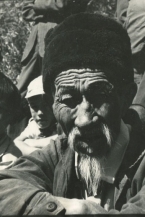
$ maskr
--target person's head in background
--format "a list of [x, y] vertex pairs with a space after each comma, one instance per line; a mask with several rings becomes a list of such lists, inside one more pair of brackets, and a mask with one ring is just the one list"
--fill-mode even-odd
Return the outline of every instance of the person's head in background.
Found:
[[0, 136], [4, 133], [5, 133], [7, 127], [13, 120], [18, 111], [19, 111], [21, 98], [17, 88], [9, 78], [4, 75], [4, 74], [0, 72]]
[[37, 124], [40, 129], [44, 129], [49, 127], [56, 122], [55, 121], [55, 120], [51, 106], [50, 106], [48, 97], [45, 93], [43, 89], [42, 76], [40, 76], [31, 81], [27, 89], [27, 93], [25, 97], [27, 99], [32, 117]]

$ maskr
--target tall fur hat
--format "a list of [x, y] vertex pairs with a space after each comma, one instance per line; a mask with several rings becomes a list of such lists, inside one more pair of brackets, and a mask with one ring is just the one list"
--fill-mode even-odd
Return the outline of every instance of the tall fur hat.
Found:
[[101, 69], [107, 72], [111, 72], [116, 80], [120, 85], [130, 83], [128, 82], [133, 82], [133, 70], [132, 65], [131, 54], [130, 41], [127, 33], [119, 23], [112, 19], [99, 14], [81, 13], [69, 17], [63, 22], [59, 25], [54, 28], [54, 30], [47, 34], [45, 41], [45, 53], [43, 63], [43, 81], [45, 93], [50, 91], [50, 86], [54, 85], [54, 80], [59, 73], [66, 70], [71, 69], [81, 69], [85, 68], [96, 69]]

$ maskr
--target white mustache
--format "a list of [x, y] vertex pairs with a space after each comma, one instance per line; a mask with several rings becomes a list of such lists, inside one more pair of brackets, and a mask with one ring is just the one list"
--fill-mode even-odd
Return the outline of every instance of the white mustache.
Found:
[[[105, 124], [103, 123], [102, 122], [100, 128], [102, 129], [100, 130], [103, 134], [105, 137], [107, 141], [107, 143], [110, 147], [113, 141], [112, 135], [110, 130], [108, 126]], [[76, 137], [81, 137], [82, 136], [80, 131], [79, 131], [78, 127], [74, 127], [70, 133], [70, 136], [68, 137], [78, 138]]]
[[[100, 182], [100, 178], [103, 173], [102, 163], [105, 159], [105, 155], [100, 157], [94, 156], [96, 157], [87, 156], [89, 155], [82, 154], [80, 160], [78, 167], [81, 177], [84, 181], [86, 185], [88, 193], [91, 194], [92, 192], [95, 196], [98, 186], [99, 182]], [[76, 144], [80, 144], [82, 147], [87, 148], [87, 144], [84, 142], [80, 141], [81, 139], [83, 136], [79, 130], [78, 127], [74, 127], [69, 134], [68, 141], [69, 144], [71, 149], [73, 149], [75, 152]], [[113, 141], [111, 133], [111, 131], [107, 125], [102, 123], [100, 126], [99, 131], [99, 135], [101, 131], [102, 133], [106, 139], [107, 144], [111, 147]], [[79, 139], [80, 136], [80, 140]]]

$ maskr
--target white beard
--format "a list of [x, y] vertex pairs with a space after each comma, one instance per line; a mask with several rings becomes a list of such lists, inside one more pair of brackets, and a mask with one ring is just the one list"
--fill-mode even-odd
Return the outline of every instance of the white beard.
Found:
[[[105, 155], [100, 157], [94, 156], [90, 156], [86, 154], [78, 153], [80, 154], [80, 158], [78, 166], [78, 168], [81, 178], [84, 182], [86, 186], [88, 193], [91, 194], [95, 195], [97, 191], [98, 186], [100, 181], [100, 179], [103, 173], [103, 166], [105, 159]], [[69, 147], [75, 151], [76, 151], [75, 149], [77, 146], [78, 145], [85, 148], [87, 147], [87, 144], [79, 140], [80, 133], [78, 128], [76, 127], [72, 129], [72, 130], [69, 134], [68, 139]], [[111, 148], [113, 140], [109, 129], [105, 124], [101, 124], [101, 129], [103, 133], [106, 138], [106, 142], [108, 146], [109, 147]]]
[[96, 158], [85, 155], [82, 155], [80, 158], [80, 160], [78, 166], [79, 173], [86, 186], [87, 190], [90, 195], [96, 195], [98, 187], [101, 177], [101, 176], [103, 172], [103, 168], [101, 166], [104, 159], [96, 159]]

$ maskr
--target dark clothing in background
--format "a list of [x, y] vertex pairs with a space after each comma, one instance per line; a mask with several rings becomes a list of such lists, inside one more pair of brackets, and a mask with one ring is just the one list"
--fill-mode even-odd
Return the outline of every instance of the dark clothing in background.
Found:
[[[23, 7], [23, 12], [22, 10], [24, 20], [30, 22], [35, 22], [27, 42], [23, 54], [21, 62], [22, 66], [22, 70], [20, 74], [17, 86], [21, 94], [22, 98], [22, 102], [21, 111], [19, 119], [14, 124], [9, 127], [8, 132], [9, 136], [14, 139], [20, 135], [20, 134], [25, 128], [30, 118], [30, 114], [25, 97], [27, 89], [27, 87], [32, 80], [41, 75], [42, 65], [42, 59], [44, 55], [44, 46], [45, 48], [44, 40], [47, 32], [70, 15], [75, 13], [79, 13], [86, 10], [87, 5], [90, 0], [32, 0], [24, 0]], [[17, 130], [19, 126], [19, 130]]]
[[133, 59], [133, 67], [135, 68], [134, 79], [138, 86], [139, 86], [143, 76], [145, 68], [145, 30], [144, 26], [145, 18], [145, 0], [139, 0], [141, 1], [135, 0], [118, 0], [117, 2], [116, 15], [117, 19], [126, 29], [130, 38], [131, 43], [131, 47]]
[[24, 51], [21, 62], [22, 62], [22, 69], [17, 86], [20, 91], [22, 96], [24, 96], [28, 85], [33, 79], [37, 77], [41, 74], [42, 64], [42, 59], [44, 55], [44, 39], [47, 32], [54, 27], [68, 16], [75, 13], [79, 13], [86, 10], [87, 4], [89, 0], [55, 0], [57, 1], [51, 0], [24, 0], [23, 13], [23, 19], [29, 22], [34, 22], [34, 25], [31, 32], [25, 48]]
[[[64, 208], [55, 196], [70, 198], [79, 198], [79, 194], [81, 189], [82, 183], [77, 178], [75, 169], [74, 152], [68, 147], [66, 138], [60, 137], [55, 141], [52, 141], [47, 147], [41, 150], [33, 152], [31, 155], [22, 157], [9, 169], [0, 172], [0, 196], [1, 204], [0, 215], [50, 215], [57, 214], [64, 212]], [[139, 177], [144, 177], [142, 170], [142, 166], [141, 161], [144, 155], [144, 143], [145, 139], [141, 132], [131, 129], [130, 141], [118, 172], [115, 178], [114, 184], [110, 184], [103, 181], [102, 186], [101, 197], [102, 205], [104, 199], [105, 191], [113, 185], [115, 185], [114, 200], [114, 209], [106, 212], [104, 208], [96, 204], [98, 207], [98, 213], [106, 213], [110, 214], [115, 213], [128, 214], [132, 213], [134, 214], [145, 213], [145, 190], [144, 179], [142, 183]]]
[[141, 1], [135, 0], [130, 0], [127, 12], [126, 28], [129, 36], [130, 37], [132, 54], [133, 56], [133, 66], [135, 69], [135, 78], [134, 76], [135, 81], [139, 87], [139, 85], [143, 77], [145, 69], [145, 0], [139, 0]]
[[[136, 95], [133, 101], [132, 109], [137, 112], [138, 117], [141, 121], [143, 132], [145, 129], [145, 0], [129, 0], [129, 5], [127, 11], [127, 17], [125, 26], [127, 30], [129, 37], [130, 37], [132, 54], [133, 63], [134, 71], [134, 80], [137, 85], [138, 90]], [[135, 117], [132, 117], [132, 121], [133, 119]]]
[[[33, 47], [28, 56], [22, 63], [22, 70], [19, 79], [18, 84], [17, 86], [21, 94], [21, 95], [23, 99], [26, 94], [27, 90], [27, 88], [30, 82], [41, 74], [42, 59], [38, 52], [39, 46], [38, 48], [37, 38], [35, 38]], [[28, 44], [28, 42], [29, 42], [28, 40], [25, 50], [27, 47], [31, 48], [32, 43]], [[25, 51], [24, 52], [25, 54]]]
[[117, 0], [116, 13], [117, 20], [123, 25], [125, 24], [127, 17], [127, 9], [129, 4], [129, 0]]
[[134, 71], [134, 80], [137, 85], [138, 90], [136, 95], [132, 103], [133, 104], [127, 113], [124, 119], [126, 123], [133, 125], [137, 128], [141, 126], [144, 132], [145, 128], [145, 73], [145, 20], [145, 0], [117, 0], [116, 16], [118, 21], [122, 24], [127, 31], [130, 38], [131, 43], [131, 47]]

